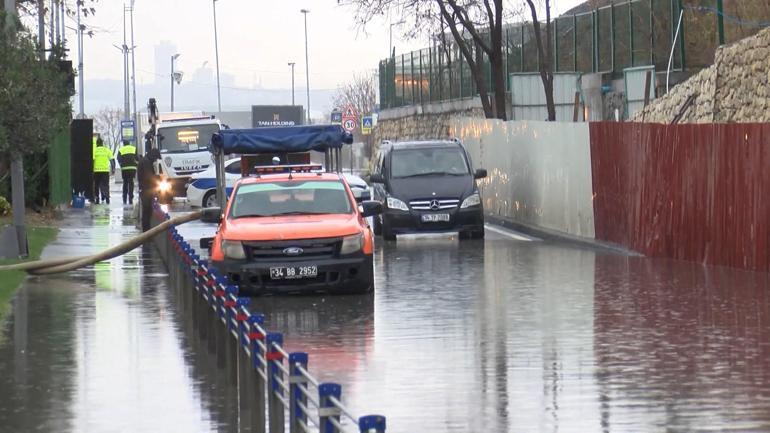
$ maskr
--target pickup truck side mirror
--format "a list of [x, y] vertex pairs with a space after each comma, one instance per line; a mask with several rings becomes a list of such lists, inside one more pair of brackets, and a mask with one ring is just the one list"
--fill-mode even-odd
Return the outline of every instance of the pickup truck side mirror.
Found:
[[358, 197], [356, 197], [356, 201], [359, 203], [363, 203], [362, 202], [371, 200], [371, 195], [370, 191], [366, 190], [362, 191]]
[[202, 209], [201, 214], [200, 221], [208, 223], [220, 223], [222, 218], [222, 212], [221, 208], [217, 207], [208, 208]]
[[482, 168], [480, 168], [476, 170], [474, 174], [474, 179], [481, 179], [487, 177], [487, 170]]
[[383, 207], [381, 202], [368, 200], [369, 201], [363, 201], [361, 205], [362, 205], [363, 212], [362, 213], [363, 217], [368, 217], [381, 214], [383, 211]]
[[373, 173], [370, 177], [370, 182], [373, 183], [385, 183], [385, 179], [384, 178], [381, 174], [377, 173]]

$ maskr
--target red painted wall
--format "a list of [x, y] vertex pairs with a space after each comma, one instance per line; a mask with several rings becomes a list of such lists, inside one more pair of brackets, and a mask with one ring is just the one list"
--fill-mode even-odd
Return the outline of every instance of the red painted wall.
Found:
[[616, 243], [649, 256], [667, 257], [762, 271], [770, 271], [770, 259], [768, 253], [770, 217], [770, 124], [703, 124], [671, 125], [609, 122], [599, 122], [590, 124], [592, 168], [596, 238]]

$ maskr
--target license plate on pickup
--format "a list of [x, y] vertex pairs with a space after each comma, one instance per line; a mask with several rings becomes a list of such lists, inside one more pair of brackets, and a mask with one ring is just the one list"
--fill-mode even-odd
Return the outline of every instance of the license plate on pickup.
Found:
[[298, 266], [294, 267], [290, 266], [286, 267], [270, 267], [270, 278], [274, 280], [291, 279], [316, 278], [318, 274], [317, 266], [313, 265], [311, 266]]
[[423, 214], [421, 217], [422, 222], [449, 222], [450, 220], [450, 215], [447, 213], [440, 213], [436, 214]]

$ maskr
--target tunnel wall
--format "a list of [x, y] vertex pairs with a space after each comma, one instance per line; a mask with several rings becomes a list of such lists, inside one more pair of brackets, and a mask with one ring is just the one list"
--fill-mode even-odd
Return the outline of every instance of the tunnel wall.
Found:
[[594, 226], [590, 148], [588, 123], [555, 123], [532, 121], [504, 121], [473, 118], [455, 118], [450, 123], [450, 134], [461, 139], [470, 152], [475, 168], [482, 167], [488, 170], [488, 177], [479, 182], [487, 214], [519, 223], [557, 231], [586, 238], [594, 238]]
[[770, 271], [768, 251], [770, 204], [770, 124], [722, 124], [676, 125], [602, 122], [590, 124], [596, 238], [620, 244], [649, 256], [661, 256], [760, 271]]

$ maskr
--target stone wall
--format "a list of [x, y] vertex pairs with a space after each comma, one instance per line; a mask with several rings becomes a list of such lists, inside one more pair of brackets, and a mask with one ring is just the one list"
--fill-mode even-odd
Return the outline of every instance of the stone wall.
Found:
[[431, 104], [423, 106], [414, 106], [385, 110], [380, 113], [377, 124], [374, 130], [374, 142], [377, 147], [383, 140], [438, 139], [450, 138], [450, 125], [452, 120], [457, 118], [470, 117], [485, 118], [479, 98], [471, 99]]
[[720, 47], [716, 52], [714, 65], [701, 71], [686, 81], [676, 86], [666, 95], [654, 101], [642, 111], [636, 114], [631, 120], [639, 122], [670, 123], [682, 109], [690, 95], [695, 98], [692, 105], [686, 109], [680, 123], [770, 122], [770, 117], [770, 28], [762, 31], [755, 35], [732, 44]]

